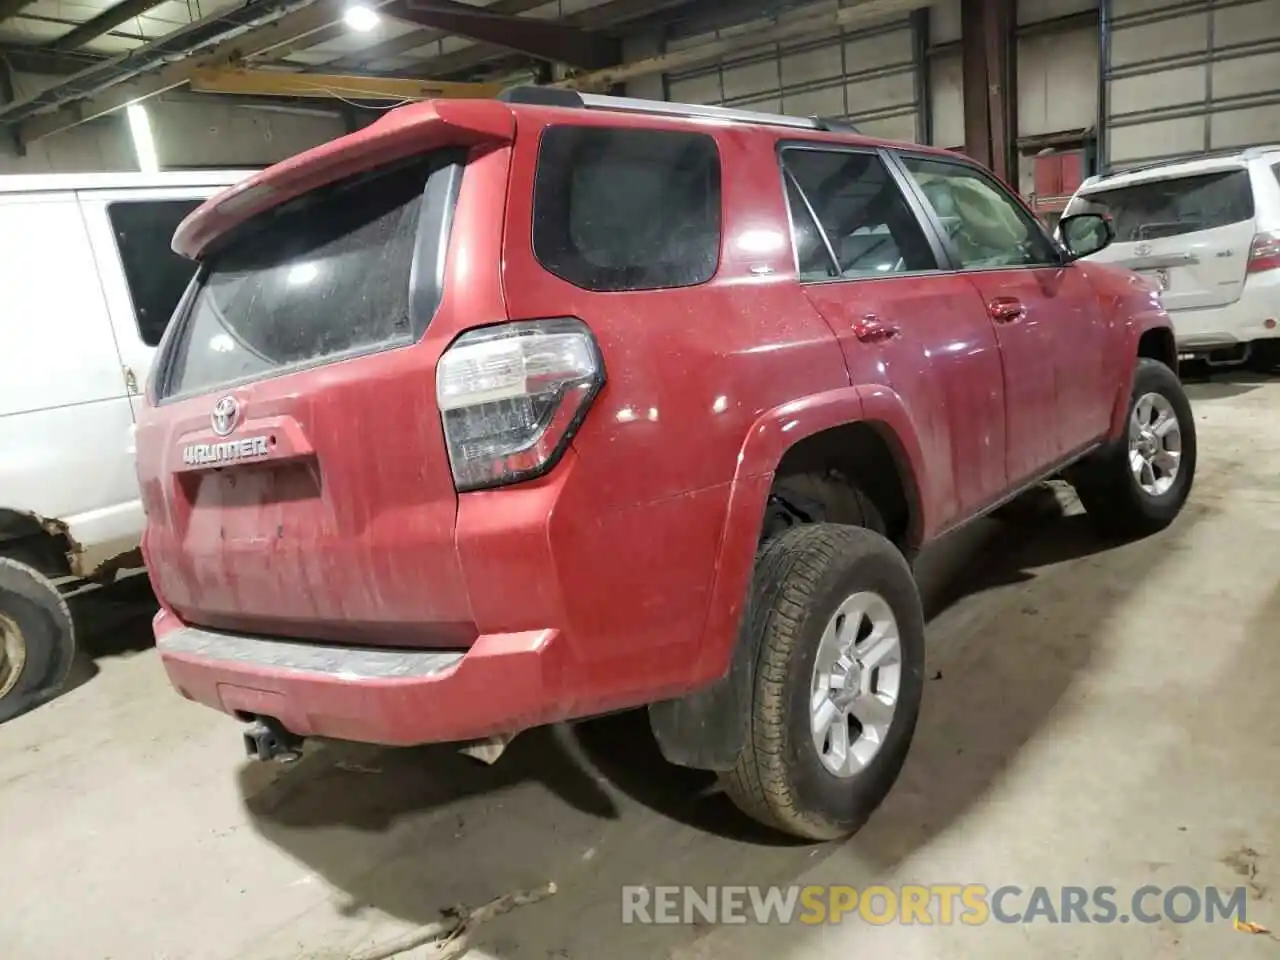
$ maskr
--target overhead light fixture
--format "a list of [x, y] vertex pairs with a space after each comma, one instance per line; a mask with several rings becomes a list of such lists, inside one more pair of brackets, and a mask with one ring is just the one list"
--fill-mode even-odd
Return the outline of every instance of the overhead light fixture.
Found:
[[359, 32], [368, 32], [377, 26], [379, 19], [378, 14], [369, 7], [358, 4], [354, 4], [346, 9], [344, 16], [344, 21], [348, 27]]
[[126, 113], [136, 157], [140, 171], [146, 173], [154, 173], [159, 171], [158, 159], [148, 113], [142, 105], [135, 103], [127, 106]]

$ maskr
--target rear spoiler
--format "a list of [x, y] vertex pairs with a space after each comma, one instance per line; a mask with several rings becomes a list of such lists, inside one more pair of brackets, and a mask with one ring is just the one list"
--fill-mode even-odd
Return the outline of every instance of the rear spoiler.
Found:
[[474, 146], [489, 142], [512, 142], [515, 134], [515, 118], [510, 106], [500, 101], [478, 100], [432, 100], [393, 110], [365, 129], [321, 145], [276, 164], [211, 197], [180, 223], [171, 242], [175, 253], [197, 260], [217, 238], [256, 216], [301, 195], [363, 171], [444, 146]]

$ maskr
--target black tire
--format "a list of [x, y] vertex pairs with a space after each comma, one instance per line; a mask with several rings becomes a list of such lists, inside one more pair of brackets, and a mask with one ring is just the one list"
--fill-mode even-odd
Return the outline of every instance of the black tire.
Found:
[[[1181, 510], [1192, 488], [1197, 458], [1196, 426], [1192, 408], [1177, 374], [1155, 359], [1142, 358], [1138, 362], [1126, 417], [1126, 435], [1072, 469], [1070, 478], [1088, 514], [1102, 533], [1122, 538], [1137, 538], [1157, 532], [1172, 523]], [[1176, 417], [1181, 437], [1181, 454], [1176, 477], [1168, 490], [1158, 496], [1144, 491], [1130, 469], [1128, 426], [1138, 400], [1151, 392], [1167, 399]]]
[[0, 723], [22, 714], [53, 696], [61, 689], [71, 668], [75, 652], [74, 624], [67, 606], [56, 586], [33, 568], [7, 557], [0, 557], [0, 651], [8, 633], [11, 643], [14, 636], [23, 653], [22, 667], [11, 676], [0, 667]]
[[[899, 774], [910, 745], [922, 699], [925, 649], [923, 615], [918, 591], [906, 560], [892, 543], [874, 531], [846, 525], [812, 524], [787, 530], [765, 546], [757, 562], [746, 629], [759, 651], [753, 682], [750, 735], [735, 769], [720, 775], [722, 787], [738, 807], [753, 818], [777, 830], [810, 840], [827, 840], [857, 831], [884, 799]], [[838, 777], [824, 767], [811, 733], [809, 705], [814, 664], [825, 627], [847, 597], [859, 591], [873, 591], [887, 602], [899, 629], [902, 669], [897, 706], [883, 743], [868, 765], [849, 778]]]

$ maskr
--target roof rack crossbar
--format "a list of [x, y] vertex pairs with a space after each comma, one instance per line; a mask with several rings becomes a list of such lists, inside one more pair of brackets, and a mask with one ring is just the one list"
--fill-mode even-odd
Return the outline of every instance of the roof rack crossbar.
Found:
[[837, 118], [800, 117], [719, 106], [689, 104], [587, 93], [561, 88], [524, 86], [511, 88], [500, 94], [498, 99], [511, 103], [547, 106], [570, 107], [693, 118], [701, 118], [840, 133], [858, 133], [857, 128], [849, 121]]

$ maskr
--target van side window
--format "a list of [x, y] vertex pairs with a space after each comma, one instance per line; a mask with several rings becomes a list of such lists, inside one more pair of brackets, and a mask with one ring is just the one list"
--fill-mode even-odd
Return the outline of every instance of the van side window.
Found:
[[153, 347], [158, 345], [168, 323], [196, 270], [195, 263], [171, 251], [172, 238], [180, 222], [202, 202], [198, 199], [119, 201], [108, 205], [107, 212], [120, 255], [141, 338], [146, 345]]
[[715, 139], [702, 133], [567, 125], [549, 127], [542, 135], [533, 200], [533, 250], [540, 263], [551, 273], [576, 286], [593, 291], [627, 291], [693, 286], [710, 280], [718, 267], [721, 238], [721, 168]]
[[[800, 148], [787, 148], [783, 155], [784, 166], [814, 211], [838, 261], [840, 278], [876, 277], [891, 273], [917, 272], [937, 269], [937, 263], [920, 224], [881, 159], [873, 153]], [[802, 270], [802, 279], [817, 279]]]

